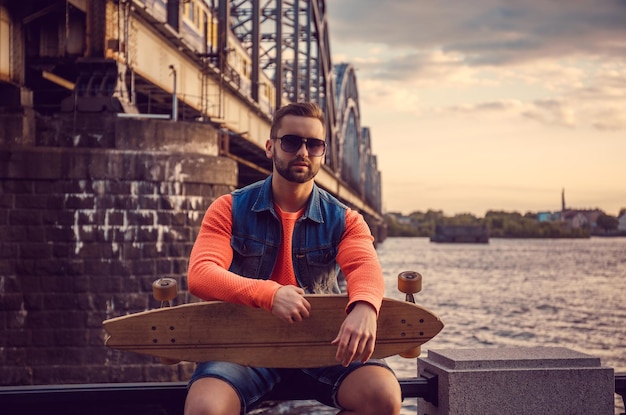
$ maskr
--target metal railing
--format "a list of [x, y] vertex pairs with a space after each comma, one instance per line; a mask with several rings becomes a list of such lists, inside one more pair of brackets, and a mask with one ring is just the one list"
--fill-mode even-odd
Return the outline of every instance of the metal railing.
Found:
[[[5, 415], [26, 415], [43, 413], [64, 415], [73, 414], [114, 414], [119, 415], [134, 414], [182, 415], [187, 389], [187, 382], [148, 382], [142, 383], [71, 384], [67, 385], [9, 386], [0, 387], [0, 407]], [[399, 379], [404, 399], [418, 397], [437, 405], [437, 376], [422, 376], [414, 378], [403, 378]], [[310, 399], [303, 390], [298, 391], [286, 387], [275, 390], [267, 400], [299, 400]], [[617, 373], [615, 377], [615, 390], [626, 404], [626, 373]]]

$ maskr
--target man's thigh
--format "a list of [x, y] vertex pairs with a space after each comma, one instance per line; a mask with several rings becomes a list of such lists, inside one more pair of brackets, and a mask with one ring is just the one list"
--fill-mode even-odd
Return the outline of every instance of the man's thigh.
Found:
[[[248, 367], [226, 362], [205, 362], [198, 364], [194, 373], [189, 383], [189, 391], [195, 394], [194, 388], [194, 384], [200, 380], [205, 379], [217, 379], [230, 386], [235, 392], [241, 401], [242, 413], [247, 412], [260, 402], [274, 387], [280, 380], [280, 375], [278, 371], [273, 369]], [[203, 386], [203, 390], [212, 385], [202, 381]], [[211, 383], [214, 385], [219, 385], [219, 383]], [[212, 395], [218, 397], [222, 395]]]
[[340, 387], [348, 377], [357, 372], [362, 368], [368, 367], [377, 368], [385, 373], [390, 375], [392, 379], [396, 379], [394, 374], [384, 360], [372, 359], [363, 364], [359, 362], [353, 363], [346, 367], [339, 365], [320, 368], [302, 369], [302, 373], [306, 375], [308, 379], [304, 381], [308, 386], [312, 392], [312, 397], [322, 403], [326, 405], [340, 409], [345, 409], [340, 404], [341, 402], [338, 397]]

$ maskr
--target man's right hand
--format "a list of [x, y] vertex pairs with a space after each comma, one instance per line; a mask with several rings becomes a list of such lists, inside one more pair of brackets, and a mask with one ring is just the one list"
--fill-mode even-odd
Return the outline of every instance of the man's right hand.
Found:
[[273, 315], [289, 323], [298, 322], [309, 317], [311, 306], [309, 302], [304, 297], [305, 292], [302, 288], [291, 285], [287, 285], [278, 289], [274, 297], [271, 311]]

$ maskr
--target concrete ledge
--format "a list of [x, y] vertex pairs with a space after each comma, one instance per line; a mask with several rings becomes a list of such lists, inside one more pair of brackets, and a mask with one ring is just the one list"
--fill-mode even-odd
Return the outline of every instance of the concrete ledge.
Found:
[[430, 351], [427, 359], [433, 363], [456, 370], [499, 369], [519, 369], [574, 367], [600, 367], [600, 359], [594, 356], [584, 354], [563, 347], [535, 347], [531, 348], [499, 348], [477, 349], [458, 349]]
[[427, 358], [418, 358], [419, 375], [433, 374], [438, 376], [438, 407], [422, 400], [418, 400], [418, 414], [430, 415], [447, 414], [465, 414], [498, 415], [508, 413], [535, 415], [540, 414], [614, 414], [615, 379], [613, 369], [602, 367], [599, 358], [560, 347], [538, 347], [534, 348], [501, 348], [429, 350]]
[[125, 181], [142, 180], [157, 182], [206, 183], [237, 186], [237, 162], [225, 157], [177, 152], [157, 151], [146, 151], [82, 148], [40, 147], [4, 146], [0, 144], [0, 179], [29, 180], [117, 180]]

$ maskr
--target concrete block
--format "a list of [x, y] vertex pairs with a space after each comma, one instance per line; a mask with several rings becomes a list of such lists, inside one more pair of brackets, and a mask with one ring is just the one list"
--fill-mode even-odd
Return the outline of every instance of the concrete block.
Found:
[[614, 372], [612, 368], [602, 367], [599, 358], [562, 347], [535, 347], [531, 348], [498, 348], [429, 350], [427, 358], [418, 358], [418, 374], [433, 374], [438, 376], [438, 405], [418, 399], [418, 415], [464, 415], [471, 414], [490, 415], [513, 414], [522, 415], [551, 414], [560, 415], [564, 414], [573, 415], [603, 414], [610, 415], [614, 413]]

